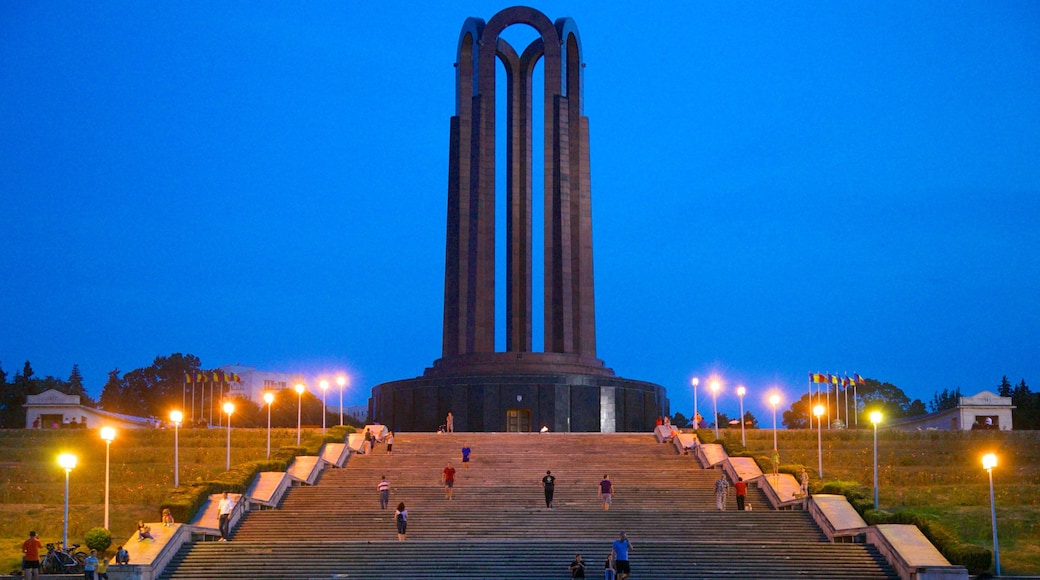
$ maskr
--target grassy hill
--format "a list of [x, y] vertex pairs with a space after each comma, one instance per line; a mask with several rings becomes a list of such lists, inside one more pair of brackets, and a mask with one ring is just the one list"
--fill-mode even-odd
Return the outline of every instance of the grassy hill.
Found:
[[[992, 543], [988, 476], [981, 463], [982, 454], [993, 452], [998, 456], [998, 466], [994, 470], [994, 486], [1001, 565], [1003, 574], [1040, 574], [1040, 431], [999, 432], [995, 431], [887, 431], [883, 429], [878, 432], [879, 508], [888, 511], [909, 510], [936, 520], [966, 542], [991, 549]], [[828, 481], [856, 481], [871, 489], [873, 485], [873, 430], [867, 429], [822, 432], [823, 480], [818, 477], [817, 431], [778, 431], [778, 445], [783, 471], [798, 472], [803, 465], [813, 477], [813, 489]], [[773, 439], [772, 429], [747, 430], [747, 451], [753, 453], [766, 466]], [[738, 428], [719, 433], [730, 452], [740, 450], [740, 432]], [[702, 430], [705, 439], [713, 437], [713, 431]]]
[[[991, 548], [988, 478], [980, 463], [984, 452], [996, 452], [1000, 462], [994, 473], [1002, 571], [1006, 574], [1040, 574], [1040, 432], [891, 432], [879, 431], [880, 508], [887, 510], [913, 510], [940, 522], [967, 542]], [[70, 541], [81, 543], [85, 531], [103, 524], [105, 447], [96, 430], [69, 431], [0, 430], [0, 573], [16, 568], [20, 559], [20, 546], [31, 528], [37, 531], [45, 543], [61, 539], [64, 501], [64, 472], [57, 464], [57, 454], [68, 451], [79, 455], [79, 466], [72, 472], [70, 482]], [[173, 485], [173, 430], [120, 431], [111, 448], [110, 526], [115, 543], [123, 541], [133, 533], [138, 519], [158, 521], [161, 502]], [[873, 476], [873, 434], [871, 430], [823, 431], [824, 481], [857, 481], [870, 488]], [[207, 479], [225, 470], [226, 430], [181, 430], [180, 435], [180, 482]], [[780, 430], [779, 448], [785, 470], [804, 465], [814, 475], [817, 464], [817, 432]], [[266, 454], [266, 429], [232, 429], [232, 463], [263, 458]], [[746, 450], [766, 461], [772, 445], [772, 430], [748, 430]], [[272, 429], [272, 448], [295, 444], [295, 429]], [[740, 450], [740, 431], [724, 431], [722, 437], [730, 450]], [[307, 431], [309, 436], [320, 436], [320, 431]]]
[[[36, 530], [44, 543], [61, 541], [63, 530], [65, 472], [57, 465], [57, 455], [66, 452], [77, 454], [78, 464], [70, 476], [69, 541], [82, 544], [85, 531], [104, 524], [105, 444], [96, 429], [86, 430], [0, 430], [0, 547], [0, 574], [18, 568], [21, 557], [20, 547], [30, 530]], [[134, 533], [138, 519], [155, 522], [160, 520], [160, 503], [173, 487], [174, 453], [174, 430], [121, 430], [111, 445], [109, 522], [114, 544], [121, 543]], [[179, 477], [181, 483], [207, 479], [226, 470], [227, 430], [181, 429], [179, 435]], [[232, 464], [266, 458], [266, 429], [231, 429]], [[271, 429], [272, 450], [296, 443], [296, 429]], [[304, 430], [305, 436], [320, 437], [320, 430]]]

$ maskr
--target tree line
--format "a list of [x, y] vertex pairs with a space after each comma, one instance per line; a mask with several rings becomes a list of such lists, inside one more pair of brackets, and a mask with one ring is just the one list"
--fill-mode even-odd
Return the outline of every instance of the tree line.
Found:
[[[118, 368], [110, 371], [98, 401], [94, 401], [85, 390], [78, 366], [74, 364], [68, 380], [52, 377], [35, 377], [29, 360], [25, 362], [22, 372], [16, 374], [10, 383], [0, 363], [0, 428], [25, 428], [25, 405], [28, 395], [36, 395], [51, 389], [80, 396], [82, 405], [122, 414], [168, 420], [171, 410], [183, 411], [186, 427], [192, 422], [205, 424], [210, 418], [215, 425], [223, 420], [222, 403], [228, 400], [236, 405], [231, 425], [241, 427], [267, 427], [268, 409], [254, 401], [216, 389], [211, 400], [208, 387], [204, 395], [201, 387], [196, 391], [194, 408], [192, 404], [192, 386], [184, 382], [187, 373], [213, 373], [215, 369], [203, 369], [200, 358], [191, 354], [174, 353], [168, 356], [156, 356], [151, 365], [122, 373]], [[270, 410], [272, 427], [296, 427], [298, 418], [305, 425], [322, 425], [322, 400], [309, 390], [300, 397], [293, 391], [278, 392]], [[339, 410], [326, 413], [326, 425], [339, 425]], [[344, 416], [344, 422], [358, 427], [357, 420]]]

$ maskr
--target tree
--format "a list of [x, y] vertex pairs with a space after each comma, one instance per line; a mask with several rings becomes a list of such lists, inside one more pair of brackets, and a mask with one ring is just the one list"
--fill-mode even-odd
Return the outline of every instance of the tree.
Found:
[[758, 428], [758, 421], [756, 417], [749, 410], [745, 412], [744, 417], [744, 421], [745, 427], [751, 429]]
[[811, 404], [816, 402], [815, 394], [813, 401], [809, 401], [809, 393], [801, 395], [800, 399], [792, 403], [790, 409], [783, 412], [781, 422], [787, 429], [804, 429], [810, 427], [811, 408]]
[[[865, 384], [858, 386], [858, 392], [863, 404], [863, 411], [867, 412], [877, 410], [881, 411], [887, 420], [900, 418], [906, 415], [911, 403], [909, 397], [900, 389], [896, 386], [886, 382], [883, 383], [873, 379], [865, 379]], [[869, 420], [864, 416], [860, 423], [869, 426]]]
[[103, 387], [101, 395], [99, 399], [99, 406], [106, 410], [114, 412], [122, 412], [122, 407], [120, 403], [122, 396], [122, 382], [119, 376], [120, 372], [118, 368], [108, 372], [108, 379]]
[[1040, 429], [1040, 393], [1034, 393], [1033, 394], [1023, 378], [1019, 385], [1015, 387], [1010, 396], [1012, 397], [1012, 404], [1016, 407], [1013, 411], [1013, 428], [1016, 430], [1033, 430]]
[[689, 426], [689, 421], [682, 413], [677, 411], [672, 417], [671, 422], [675, 427], [680, 428], [685, 428]]
[[1006, 397], [1012, 397], [1012, 386], [1006, 375], [1003, 375], [1001, 383], [998, 387], [998, 392], [999, 396]]
[[[18, 385], [7, 382], [7, 374], [0, 366], [0, 428], [14, 428], [20, 425], [24, 427], [25, 414], [22, 406], [25, 402], [25, 392]], [[18, 416], [22, 416], [19, 422]]]
[[169, 409], [183, 405], [186, 374], [200, 371], [200, 360], [195, 355], [176, 353], [168, 357], [160, 356], [156, 357], [151, 366], [132, 370], [124, 374], [122, 379], [118, 379], [118, 370], [109, 373], [109, 379], [102, 392], [101, 402], [105, 409], [115, 412], [144, 416], [166, 416]]
[[927, 410], [925, 404], [919, 399], [914, 399], [908, 408], [906, 412], [906, 417], [919, 416], [927, 414]]
[[952, 392], [948, 389], [944, 389], [942, 393], [936, 392], [931, 403], [929, 404], [931, 412], [936, 412], [956, 408], [959, 404], [961, 396], [960, 388], [956, 387]]

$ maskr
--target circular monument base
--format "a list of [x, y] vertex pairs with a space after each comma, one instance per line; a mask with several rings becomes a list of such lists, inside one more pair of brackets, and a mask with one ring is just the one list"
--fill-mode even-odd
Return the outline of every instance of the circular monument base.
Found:
[[652, 432], [658, 418], [669, 414], [669, 404], [664, 387], [651, 383], [617, 377], [606, 368], [607, 374], [546, 373], [446, 374], [429, 370], [423, 377], [383, 383], [374, 387], [369, 404], [369, 421], [377, 421], [396, 431], [434, 431], [443, 426], [448, 412], [453, 413], [455, 430], [461, 432], [523, 432], [538, 431], [545, 427], [554, 432]]

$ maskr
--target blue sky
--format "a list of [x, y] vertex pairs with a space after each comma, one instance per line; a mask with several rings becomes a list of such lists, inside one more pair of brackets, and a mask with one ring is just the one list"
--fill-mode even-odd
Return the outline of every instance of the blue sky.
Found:
[[[586, 112], [591, 126], [593, 228], [599, 356], [620, 375], [667, 386], [673, 409], [691, 414], [690, 377], [719, 372], [726, 384], [719, 411], [737, 414], [733, 385], [748, 386], [748, 407], [766, 420], [765, 391], [775, 386], [796, 398], [808, 372], [856, 373], [895, 384], [926, 403], [937, 390], [959, 387], [967, 394], [996, 386], [1003, 375], [1040, 389], [1040, 9], [1036, 2], [844, 2], [538, 3], [548, 18], [573, 17], [583, 38]], [[11, 376], [29, 359], [38, 375], [66, 377], [75, 363], [96, 395], [111, 369], [132, 370], [175, 351], [199, 355], [206, 367], [235, 363], [309, 375], [346, 369], [352, 376], [351, 402], [364, 403], [375, 383], [418, 375], [440, 355], [449, 119], [454, 111], [454, 62], [459, 31], [466, 16], [489, 18], [508, 4], [469, 1], [417, 7], [410, 2], [245, 3], [219, 2], [3, 2], [0, 13], [0, 362]], [[509, 30], [511, 40], [531, 37], [529, 30]]]

